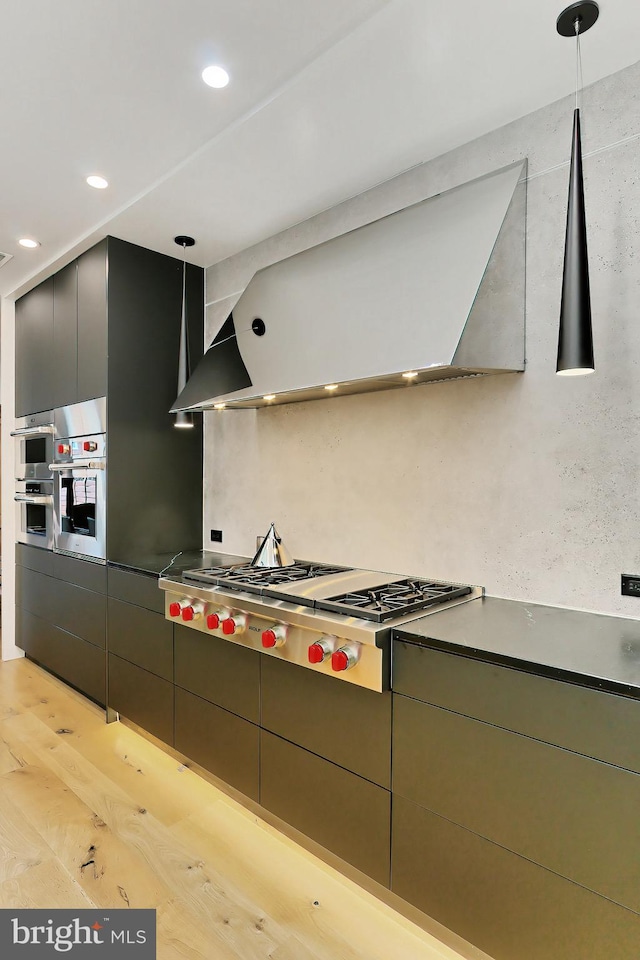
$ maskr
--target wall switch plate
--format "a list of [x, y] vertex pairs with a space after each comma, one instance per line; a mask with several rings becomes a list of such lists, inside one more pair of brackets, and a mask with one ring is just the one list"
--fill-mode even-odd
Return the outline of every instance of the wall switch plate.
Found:
[[621, 574], [621, 594], [627, 596], [631, 596], [640, 598], [640, 575], [629, 575]]
[[217, 542], [222, 543], [223, 537], [222, 530], [212, 529], [210, 532], [210, 538], [212, 542]]

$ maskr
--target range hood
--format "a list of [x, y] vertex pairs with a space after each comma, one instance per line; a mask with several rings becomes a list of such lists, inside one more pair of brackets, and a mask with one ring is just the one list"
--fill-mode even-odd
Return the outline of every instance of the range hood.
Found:
[[335, 395], [396, 388], [418, 383], [489, 374], [516, 372], [524, 370], [526, 160], [406, 208], [260, 270], [252, 278], [172, 408], [172, 412], [220, 407], [250, 407], [328, 397], [326, 386], [331, 386]]

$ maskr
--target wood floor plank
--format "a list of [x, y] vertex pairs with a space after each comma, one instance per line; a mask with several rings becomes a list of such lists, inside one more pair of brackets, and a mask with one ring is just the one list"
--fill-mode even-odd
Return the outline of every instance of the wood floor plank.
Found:
[[95, 906], [78, 884], [74, 882], [58, 858], [38, 863], [15, 879], [6, 880], [0, 884], [0, 908], [80, 909]]
[[119, 837], [115, 836], [106, 823], [54, 774], [41, 766], [24, 766], [0, 777], [0, 793], [11, 798], [57, 856], [64, 860], [71, 877], [95, 905], [106, 908], [125, 907], [149, 907], [166, 899], [170, 892], [160, 881], [152, 869], [138, 857]]
[[0, 790], [0, 883], [6, 880], [15, 878], [44, 861], [52, 858], [52, 852], [24, 814], [4, 792]]

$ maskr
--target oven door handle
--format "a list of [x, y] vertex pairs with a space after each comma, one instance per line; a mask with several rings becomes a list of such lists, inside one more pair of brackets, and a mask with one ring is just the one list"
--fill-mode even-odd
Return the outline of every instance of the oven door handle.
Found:
[[82, 470], [106, 470], [106, 463], [103, 461], [91, 461], [79, 463], [75, 462], [63, 463], [57, 463], [49, 464], [48, 467], [50, 470], [59, 472], [63, 471]]
[[17, 494], [13, 496], [16, 502], [36, 505], [53, 505], [53, 497], [50, 495]]
[[47, 425], [19, 428], [10, 433], [10, 437], [27, 437], [45, 434], [46, 435], [54, 435], [55, 432], [55, 428], [53, 424], [47, 424]]

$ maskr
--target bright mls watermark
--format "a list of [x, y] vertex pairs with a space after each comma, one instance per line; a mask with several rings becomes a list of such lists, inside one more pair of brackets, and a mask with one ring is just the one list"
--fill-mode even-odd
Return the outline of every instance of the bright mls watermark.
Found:
[[93, 909], [71, 910], [16, 910], [0, 909], [0, 957], [9, 957], [13, 960], [38, 960], [63, 954], [75, 960], [116, 960], [123, 957], [133, 960], [156, 960], [156, 911], [151, 909], [123, 909], [107, 910]]

